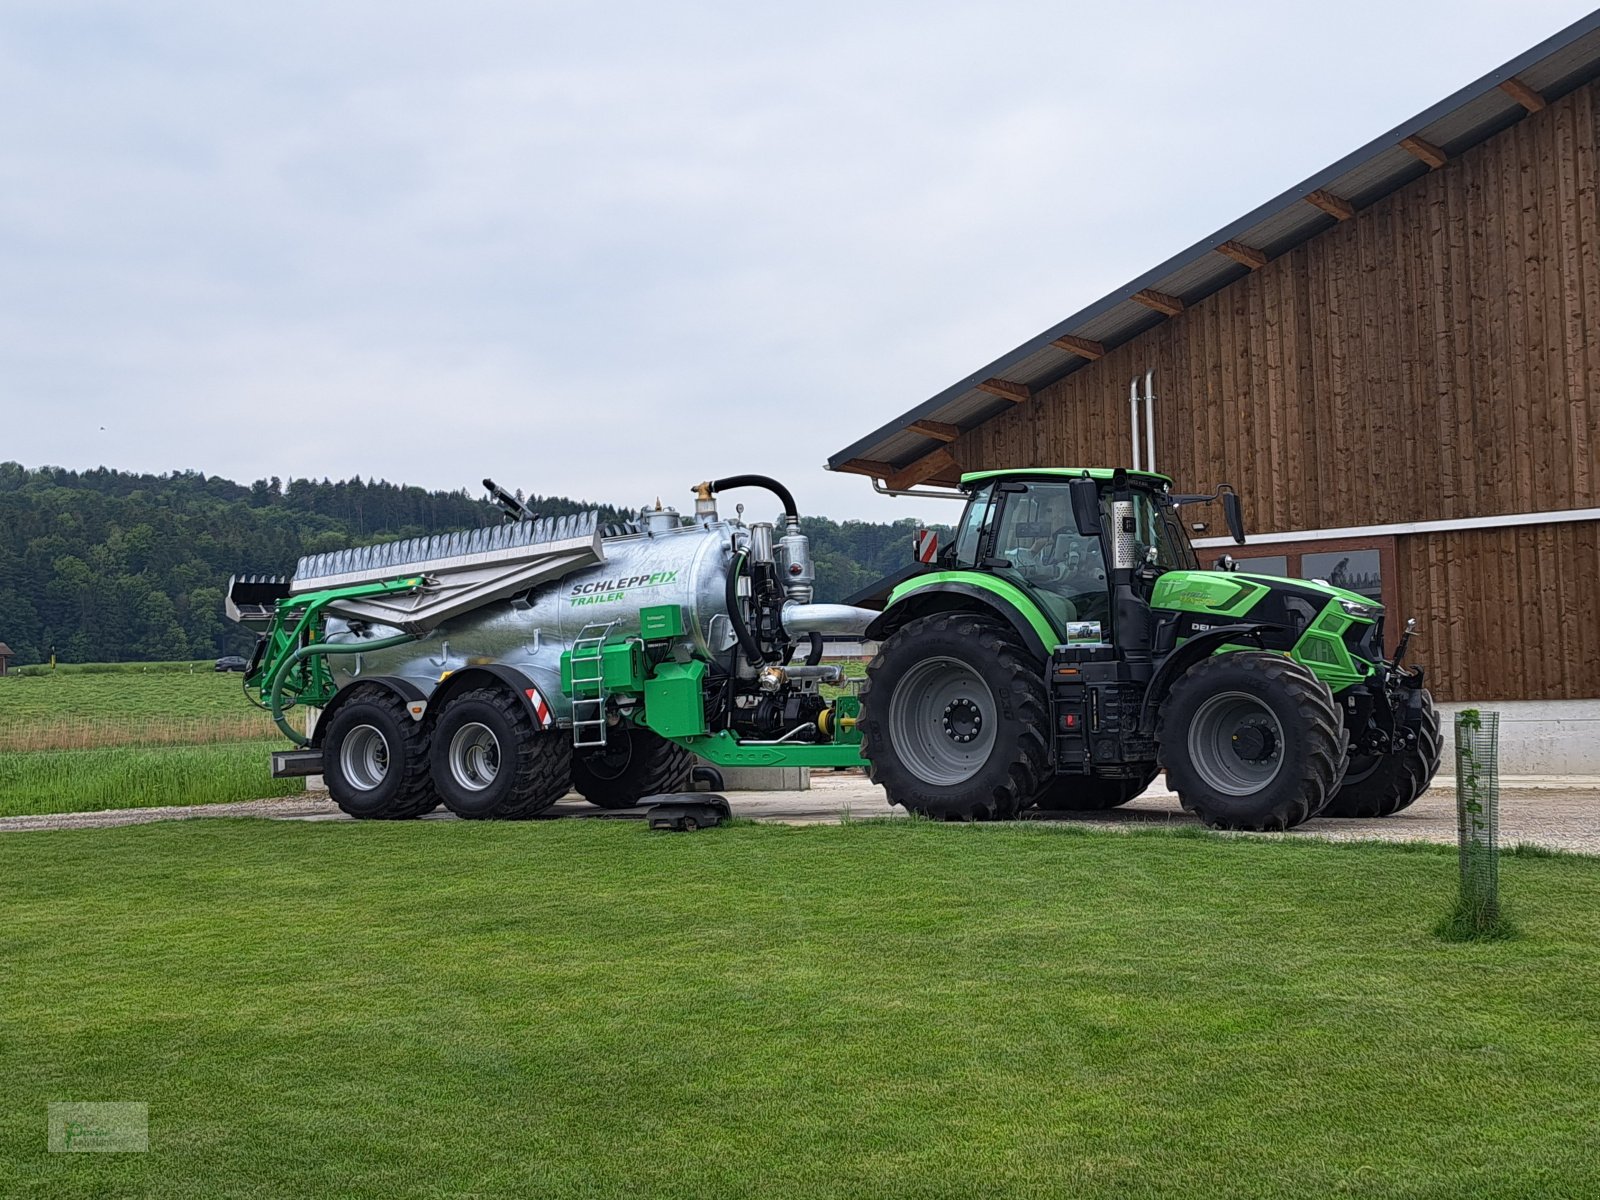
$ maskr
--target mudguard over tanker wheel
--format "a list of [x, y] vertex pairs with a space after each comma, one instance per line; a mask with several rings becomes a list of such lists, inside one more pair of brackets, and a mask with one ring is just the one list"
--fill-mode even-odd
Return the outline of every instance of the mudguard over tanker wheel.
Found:
[[538, 729], [520, 699], [503, 688], [479, 688], [465, 691], [451, 700], [440, 714], [433, 735], [430, 762], [433, 779], [446, 807], [463, 819], [515, 819], [528, 817], [550, 806], [568, 791], [573, 749], [565, 731]]
[[1037, 807], [1044, 811], [1103, 811], [1118, 807], [1135, 798], [1146, 790], [1159, 772], [1152, 766], [1148, 771], [1133, 779], [1110, 779], [1085, 775], [1058, 776], [1046, 785], [1037, 798]]
[[650, 730], [625, 726], [610, 729], [606, 748], [574, 756], [571, 769], [572, 787], [591, 803], [606, 809], [623, 809], [634, 807], [643, 797], [684, 791], [694, 764], [694, 754]]
[[359, 819], [393, 820], [413, 818], [436, 809], [440, 800], [428, 772], [429, 740], [426, 727], [412, 721], [399, 697], [381, 686], [360, 686], [334, 711], [322, 732], [323, 775], [331, 797], [344, 812]]
[[1311, 670], [1281, 654], [1240, 651], [1204, 658], [1176, 681], [1163, 706], [1158, 731], [1162, 765], [1184, 808], [1213, 828], [1265, 831], [1289, 829], [1321, 813], [1345, 769], [1347, 740], [1329, 688]]
[[928, 817], [947, 820], [1009, 819], [1031, 803], [1051, 770], [1047, 740], [1050, 718], [1042, 668], [1008, 625], [991, 616], [955, 611], [913, 619], [889, 637], [868, 668], [859, 727], [870, 778], [885, 789], [889, 801]]
[[1353, 755], [1343, 782], [1321, 815], [1330, 817], [1369, 818], [1390, 816], [1410, 806], [1429, 786], [1439, 766], [1443, 747], [1439, 714], [1428, 691], [1422, 690], [1422, 724], [1417, 745], [1400, 752], [1370, 756]]

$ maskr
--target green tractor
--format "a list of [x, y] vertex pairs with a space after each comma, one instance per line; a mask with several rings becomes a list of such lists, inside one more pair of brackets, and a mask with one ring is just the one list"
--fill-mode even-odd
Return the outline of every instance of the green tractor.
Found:
[[935, 565], [897, 583], [867, 635], [882, 642], [861, 695], [861, 753], [892, 801], [929, 817], [962, 820], [1006, 819], [1028, 808], [1092, 810], [1111, 809], [1142, 792], [1162, 768], [1184, 807], [1214, 828], [1281, 831], [1315, 816], [1384, 817], [1410, 805], [1432, 781], [1442, 748], [1439, 719], [1419, 669], [1402, 666], [1410, 626], [1390, 659], [1384, 658], [1383, 609], [1363, 596], [1320, 582], [1242, 574], [1225, 555], [1215, 570], [1202, 570], [1177, 513], [1182, 505], [1220, 499], [1234, 540], [1244, 541], [1238, 498], [1226, 487], [1218, 496], [1174, 495], [1168, 477], [1140, 471], [1060, 468], [980, 472], [962, 477], [969, 498], [954, 539]]

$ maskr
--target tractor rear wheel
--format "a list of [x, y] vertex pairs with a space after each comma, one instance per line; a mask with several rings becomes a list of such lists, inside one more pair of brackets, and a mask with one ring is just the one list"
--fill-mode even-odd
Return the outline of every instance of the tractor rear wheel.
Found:
[[1093, 776], [1058, 776], [1047, 785], [1036, 800], [1038, 808], [1045, 811], [1103, 811], [1118, 807], [1135, 798], [1146, 790], [1159, 772], [1152, 766], [1149, 771], [1131, 779], [1110, 779]]
[[1341, 718], [1327, 686], [1306, 667], [1281, 654], [1241, 651], [1207, 657], [1193, 666], [1174, 684], [1163, 705], [1158, 733], [1162, 763], [1183, 807], [1214, 829], [1288, 830], [1321, 812], [1334, 790], [1345, 766], [1345, 742]]
[[520, 698], [501, 688], [471, 689], [450, 700], [437, 719], [430, 756], [431, 774], [447, 809], [464, 819], [517, 819], [531, 816], [559, 800], [568, 791], [572, 758], [571, 740], [559, 730], [543, 731], [536, 726]]
[[1424, 689], [1422, 728], [1416, 745], [1403, 751], [1370, 756], [1352, 755], [1343, 783], [1321, 815], [1333, 817], [1370, 818], [1390, 816], [1410, 806], [1429, 786], [1440, 764], [1443, 742], [1439, 715], [1429, 692]]
[[623, 725], [609, 730], [606, 748], [573, 757], [572, 786], [589, 802], [605, 809], [624, 809], [634, 807], [643, 797], [682, 790], [694, 766], [694, 754], [650, 730]]
[[367, 685], [358, 687], [328, 718], [321, 740], [324, 778], [331, 797], [341, 810], [358, 819], [395, 820], [413, 818], [436, 809], [440, 801], [428, 772], [429, 741], [426, 728], [411, 720], [401, 699], [383, 687]]
[[1050, 719], [1042, 666], [1007, 623], [989, 615], [954, 611], [913, 619], [890, 636], [868, 668], [859, 726], [870, 778], [885, 789], [889, 801], [929, 818], [966, 821], [1008, 819], [1033, 802], [1049, 771], [1048, 735]]

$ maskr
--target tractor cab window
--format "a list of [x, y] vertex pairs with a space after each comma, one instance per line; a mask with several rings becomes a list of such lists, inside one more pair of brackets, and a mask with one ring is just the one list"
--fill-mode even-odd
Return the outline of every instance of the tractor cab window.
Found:
[[1030, 482], [1026, 491], [1006, 494], [994, 543], [994, 555], [1011, 563], [1000, 572], [1028, 586], [1059, 622], [1107, 620], [1110, 610], [1100, 538], [1079, 535], [1073, 514], [1068, 485], [1064, 482]]
[[1150, 562], [1161, 570], [1190, 569], [1198, 566], [1197, 558], [1172, 505], [1147, 492], [1135, 492], [1133, 497], [1137, 529], [1135, 540], [1136, 564]]
[[990, 503], [993, 496], [993, 485], [987, 485], [975, 492], [969, 501], [956, 534], [954, 545], [954, 557], [957, 565], [965, 567], [976, 566], [994, 519], [995, 507]]

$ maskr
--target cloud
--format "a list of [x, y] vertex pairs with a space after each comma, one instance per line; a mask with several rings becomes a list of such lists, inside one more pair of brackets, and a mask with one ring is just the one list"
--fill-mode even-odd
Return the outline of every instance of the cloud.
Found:
[[899, 516], [916, 508], [874, 497], [865, 481], [821, 472], [828, 454], [1581, 14], [1581, 3], [1350, 5], [1335, 18], [1269, 4], [1044, 5], [457, 4], [96, 5], [53, 0], [0, 13], [0, 455], [28, 462], [203, 470], [236, 476], [365, 474], [453, 488], [491, 474], [515, 486], [624, 502], [676, 494], [704, 475], [754, 469], [784, 476], [809, 508], [838, 516]]

